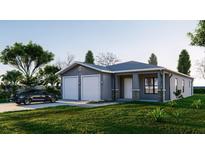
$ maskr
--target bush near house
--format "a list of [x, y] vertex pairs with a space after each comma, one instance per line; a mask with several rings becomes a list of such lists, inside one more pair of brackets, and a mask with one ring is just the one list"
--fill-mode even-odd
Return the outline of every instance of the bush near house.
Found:
[[205, 94], [205, 87], [203, 88], [204, 87], [198, 88], [199, 87], [194, 87], [194, 94]]

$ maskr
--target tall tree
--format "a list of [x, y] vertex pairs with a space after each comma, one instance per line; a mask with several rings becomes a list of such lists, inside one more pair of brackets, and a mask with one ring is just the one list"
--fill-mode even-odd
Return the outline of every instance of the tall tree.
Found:
[[54, 56], [54, 54], [43, 49], [41, 46], [31, 42], [27, 43], [29, 44], [16, 43], [12, 46], [7, 46], [1, 53], [0, 57], [0, 61], [4, 64], [8, 64], [14, 67], [20, 71], [23, 75], [24, 79], [24, 82], [23, 83], [27, 86], [32, 86], [35, 75], [37, 71], [38, 73], [39, 68], [40, 68], [49, 62], [53, 60]]
[[[201, 22], [200, 20], [194, 32], [193, 33], [189, 32], [188, 35], [190, 38], [191, 39], [191, 43], [189, 43], [193, 46], [205, 47], [205, 20], [201, 20]], [[202, 77], [205, 79], [205, 55], [202, 59], [197, 62], [197, 69]]]
[[46, 65], [45, 67], [40, 69], [38, 74], [39, 84], [42, 85], [47, 86], [45, 87], [51, 86], [52, 88], [57, 87], [59, 87], [60, 81], [59, 76], [55, 74], [60, 70], [58, 67], [59, 66], [51, 65]]
[[199, 21], [198, 25], [193, 33], [189, 32], [188, 34], [189, 38], [190, 36], [191, 42], [190, 44], [194, 46], [196, 46], [205, 47], [205, 20], [200, 20], [202, 21]]
[[93, 54], [91, 50], [87, 50], [89, 51], [86, 53], [85, 59], [85, 63], [94, 64], [94, 58]]
[[191, 62], [189, 54], [186, 50], [187, 49], [183, 49], [180, 54], [179, 56], [178, 63], [178, 68], [177, 66], [178, 72], [180, 72], [184, 74], [190, 75], [190, 72]]
[[1, 75], [1, 78], [2, 84], [4, 88], [4, 90], [6, 90], [13, 94], [15, 94], [17, 90], [18, 87], [21, 87], [19, 86], [21, 79], [22, 81], [22, 73], [16, 70], [10, 70], [12, 71], [8, 71], [3, 75]]
[[148, 61], [148, 63], [154, 65], [158, 65], [157, 58], [157, 56], [153, 53], [152, 53]]
[[97, 55], [96, 57], [96, 61], [98, 65], [107, 66], [115, 64], [118, 62], [119, 62], [119, 60], [116, 55], [110, 52], [106, 52], [108, 53], [99, 53], [98, 57]]

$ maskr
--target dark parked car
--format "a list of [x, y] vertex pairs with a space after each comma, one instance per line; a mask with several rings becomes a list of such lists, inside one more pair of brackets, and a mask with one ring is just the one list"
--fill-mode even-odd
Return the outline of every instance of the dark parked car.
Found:
[[48, 92], [41, 90], [27, 90], [29, 91], [22, 92], [18, 94], [13, 98], [15, 103], [17, 104], [21, 104], [24, 103], [25, 105], [30, 104], [32, 103], [30, 102], [56, 102], [57, 98], [55, 95], [51, 94], [48, 93]]

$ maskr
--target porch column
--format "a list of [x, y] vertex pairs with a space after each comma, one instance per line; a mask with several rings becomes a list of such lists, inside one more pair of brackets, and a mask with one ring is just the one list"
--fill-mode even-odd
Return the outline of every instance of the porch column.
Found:
[[120, 93], [119, 88], [120, 90], [119, 83], [120, 81], [118, 76], [115, 74], [113, 76], [113, 81], [112, 92], [112, 96], [113, 100], [119, 99], [120, 97]]
[[159, 99], [157, 99], [161, 102], [164, 102], [165, 100], [165, 90], [166, 92], [165, 87], [165, 73], [161, 71], [159, 72], [158, 73], [158, 93]]
[[137, 73], [133, 73], [132, 86], [132, 98], [135, 100], [139, 100], [140, 98], [140, 89], [139, 82], [140, 84], [139, 79], [139, 74]]

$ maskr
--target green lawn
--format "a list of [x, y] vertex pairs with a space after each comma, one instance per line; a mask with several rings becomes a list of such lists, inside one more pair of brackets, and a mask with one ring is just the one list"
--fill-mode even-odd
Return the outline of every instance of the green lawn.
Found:
[[[191, 106], [193, 100], [201, 99], [205, 103], [205, 95], [194, 95], [194, 96], [181, 100], [177, 101], [177, 105], [172, 107], [167, 104], [151, 103], [142, 103], [136, 102], [109, 106], [96, 108], [87, 108], [71, 107], [65, 106], [42, 109], [35, 110], [31, 111], [26, 111], [3, 113], [0, 114], [0, 133], [53, 133], [99, 133], [159, 133], [205, 133], [205, 104], [199, 109], [193, 109]], [[155, 122], [152, 118], [149, 113], [154, 109], [159, 106], [165, 110], [166, 114], [163, 122]], [[177, 118], [172, 115], [176, 112], [179, 112], [180, 114]]]

